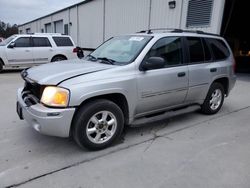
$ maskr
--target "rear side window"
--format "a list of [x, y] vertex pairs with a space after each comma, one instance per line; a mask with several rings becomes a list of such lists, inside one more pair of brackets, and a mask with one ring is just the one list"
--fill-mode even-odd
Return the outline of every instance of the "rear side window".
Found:
[[207, 40], [211, 47], [214, 57], [215, 60], [218, 61], [223, 60], [229, 57], [230, 56], [230, 52], [225, 44], [222, 40], [209, 38]]
[[60, 47], [69, 46], [73, 46], [73, 44], [69, 37], [53, 37], [54, 42], [55, 40], [56, 45]]
[[36, 47], [51, 47], [51, 45], [48, 39], [49, 38], [43, 37], [33, 37], [33, 46]]
[[204, 62], [205, 57], [204, 56], [203, 47], [201, 39], [197, 37], [187, 37], [188, 46], [189, 46], [190, 63], [197, 63]]
[[31, 47], [30, 38], [31, 37], [20, 37], [22, 38], [18, 38], [15, 42], [15, 47]]

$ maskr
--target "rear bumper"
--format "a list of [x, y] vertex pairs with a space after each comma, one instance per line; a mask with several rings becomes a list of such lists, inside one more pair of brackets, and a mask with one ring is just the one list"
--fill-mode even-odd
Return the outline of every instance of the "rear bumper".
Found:
[[31, 106], [27, 106], [24, 101], [22, 97], [22, 88], [20, 88], [19, 90], [18, 88], [17, 98], [18, 106], [21, 108], [22, 116], [34, 129], [42, 134], [53, 136], [64, 137], [69, 137], [71, 124], [72, 120], [75, 110], [75, 108], [67, 108], [63, 109], [49, 108], [46, 107], [41, 104], [36, 104]]

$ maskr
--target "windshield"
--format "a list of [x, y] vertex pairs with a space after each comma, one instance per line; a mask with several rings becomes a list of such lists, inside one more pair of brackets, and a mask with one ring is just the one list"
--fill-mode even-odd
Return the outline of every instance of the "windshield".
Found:
[[120, 36], [112, 38], [104, 43], [88, 56], [87, 55], [87, 60], [95, 61], [99, 60], [111, 64], [121, 65], [128, 64], [135, 60], [135, 59], [139, 54], [152, 37], [150, 36], [140, 36], [137, 35], [133, 36]]
[[10, 37], [6, 39], [1, 42], [0, 41], [0, 46], [5, 46], [6, 45], [15, 38], [17, 37], [14, 35], [13, 35], [11, 36]]

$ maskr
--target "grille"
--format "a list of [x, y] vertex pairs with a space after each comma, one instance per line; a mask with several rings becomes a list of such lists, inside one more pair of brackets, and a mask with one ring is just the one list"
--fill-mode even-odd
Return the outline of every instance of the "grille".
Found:
[[210, 25], [212, 13], [213, 5], [213, 1], [215, 0], [189, 0], [187, 17], [186, 26], [189, 27], [206, 27]]
[[37, 83], [31, 83], [27, 81], [26, 80], [25, 85], [23, 92], [28, 93], [32, 95], [38, 99], [39, 101], [41, 98], [41, 97], [44, 87]]

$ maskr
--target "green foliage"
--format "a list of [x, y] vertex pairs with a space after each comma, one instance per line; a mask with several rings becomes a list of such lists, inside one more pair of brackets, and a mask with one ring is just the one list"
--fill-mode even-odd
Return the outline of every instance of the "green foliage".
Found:
[[14, 34], [17, 34], [18, 32], [18, 25], [16, 24], [12, 25], [8, 23], [6, 23], [0, 20], [0, 37], [7, 38], [10, 36]]

